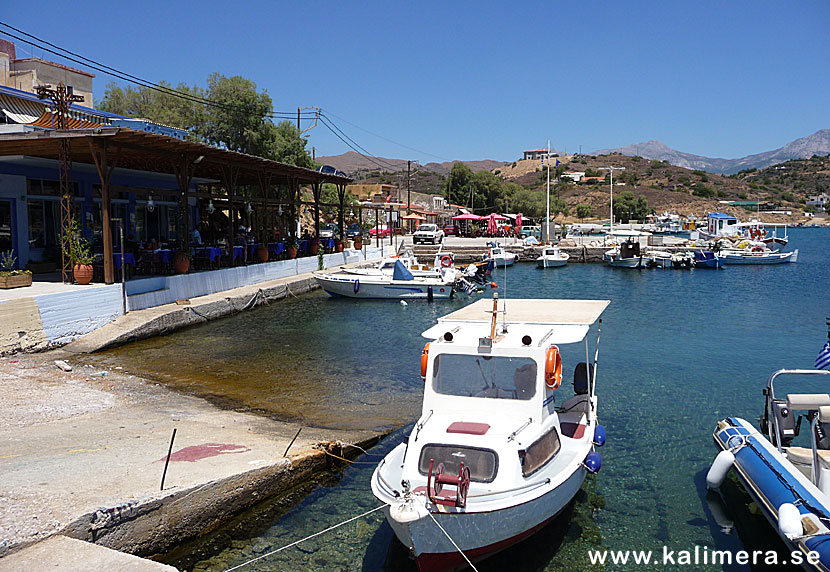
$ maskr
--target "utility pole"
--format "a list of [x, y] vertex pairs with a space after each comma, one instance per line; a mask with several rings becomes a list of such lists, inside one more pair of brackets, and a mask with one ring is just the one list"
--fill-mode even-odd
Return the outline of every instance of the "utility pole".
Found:
[[610, 166], [606, 168], [599, 168], [599, 170], [608, 170], [610, 173], [610, 233], [613, 233], [613, 224], [614, 220], [613, 207], [613, 172], [616, 170], [622, 171], [626, 170], [625, 167], [618, 167]]
[[300, 131], [301, 127], [300, 120], [301, 122], [301, 109], [302, 108], [298, 107], [297, 112], [297, 130]]
[[407, 215], [411, 214], [411, 197], [410, 199], [411, 193], [411, 161], [407, 160], [407, 165]]
[[[66, 283], [71, 282], [72, 271], [71, 264], [64, 247], [71, 229], [71, 221], [72, 167], [70, 143], [68, 137], [62, 137], [59, 152], [59, 167], [61, 218], [61, 242], [62, 280]], [[68, 113], [70, 105], [74, 102], [82, 102], [84, 98], [73, 93], [73, 87], [60, 82], [54, 90], [49, 84], [37, 86], [37, 94], [39, 99], [51, 99], [53, 106], [53, 110], [57, 115], [56, 126], [58, 130], [68, 130]], [[105, 229], [106, 233], [110, 229]]]

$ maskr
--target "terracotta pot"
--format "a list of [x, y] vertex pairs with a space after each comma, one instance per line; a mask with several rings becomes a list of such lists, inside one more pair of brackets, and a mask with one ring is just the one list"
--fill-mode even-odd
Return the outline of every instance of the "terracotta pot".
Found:
[[288, 246], [285, 251], [288, 258], [291, 259], [295, 259], [297, 255], [297, 247], [292, 246]]
[[309, 251], [311, 255], [315, 255], [318, 253], [319, 247], [319, 241], [317, 240], [311, 240], [309, 244]]
[[93, 275], [93, 266], [90, 264], [76, 264], [73, 269], [73, 275], [76, 282], [81, 285], [86, 285], [90, 283], [92, 279]]
[[261, 244], [256, 250], [256, 255], [259, 262], [267, 262], [269, 257], [269, 252], [267, 247]]
[[344, 246], [343, 241], [339, 240], [335, 240], [335, 251], [338, 252], [343, 252], [344, 248]]
[[362, 247], [362, 238], [355, 238], [354, 241], [354, 248], [358, 250], [360, 250]]
[[183, 274], [188, 272], [190, 265], [190, 261], [189, 256], [185, 253], [180, 251], [176, 253], [173, 261], [173, 265], [174, 271], [178, 274]]

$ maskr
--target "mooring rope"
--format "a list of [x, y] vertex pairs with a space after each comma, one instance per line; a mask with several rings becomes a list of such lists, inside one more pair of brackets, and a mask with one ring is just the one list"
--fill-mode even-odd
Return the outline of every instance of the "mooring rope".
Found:
[[474, 572], [479, 572], [478, 570], [464, 552], [460, 548], [451, 537], [447, 532], [435, 518], [431, 512], [427, 511], [427, 513], [433, 521], [439, 528], [449, 540], [456, 549], [463, 557]]
[[331, 531], [344, 525], [359, 519], [384, 508], [389, 505], [384, 504], [382, 505], [323, 530], [289, 544], [280, 548], [264, 554], [228, 569], [224, 572], [231, 572], [246, 566], [254, 562], [275, 554], [299, 544], [305, 541]]

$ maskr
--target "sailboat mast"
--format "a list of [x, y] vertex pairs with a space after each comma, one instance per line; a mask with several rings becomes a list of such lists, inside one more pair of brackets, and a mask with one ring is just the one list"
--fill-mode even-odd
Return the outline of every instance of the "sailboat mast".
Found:
[[545, 230], [546, 242], [549, 246], [551, 243], [549, 234], [550, 230], [550, 140], [548, 140], [547, 145], [547, 153], [546, 157], [547, 163], [547, 182], [546, 215]]

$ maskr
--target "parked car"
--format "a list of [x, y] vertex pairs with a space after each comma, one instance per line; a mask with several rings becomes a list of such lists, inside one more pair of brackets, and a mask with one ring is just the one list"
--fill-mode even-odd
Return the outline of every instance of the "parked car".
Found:
[[444, 232], [436, 224], [427, 223], [421, 224], [413, 235], [413, 244], [424, 243], [437, 244], [442, 242], [444, 238]]
[[347, 238], [352, 239], [361, 235], [360, 225], [356, 223], [353, 223], [348, 226], [345, 234]]
[[541, 239], [541, 226], [520, 226], [519, 237], [521, 238], [525, 238], [529, 236], [533, 236], [538, 239]]
[[446, 236], [459, 236], [460, 230], [458, 226], [453, 224], [448, 224], [443, 227], [443, 231]]
[[339, 238], [340, 233], [338, 224], [333, 223], [328, 223], [321, 228], [320, 232], [319, 237], [324, 239]]
[[378, 236], [383, 237], [389, 237], [391, 234], [389, 227], [385, 225], [381, 225], [376, 227], [372, 227], [369, 232], [369, 235], [372, 237]]

